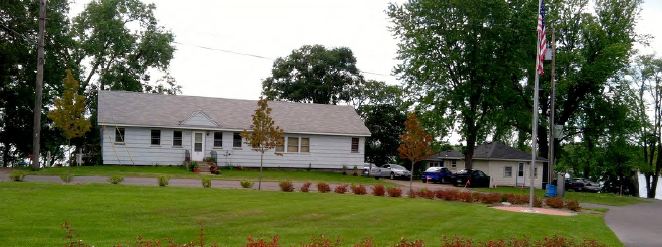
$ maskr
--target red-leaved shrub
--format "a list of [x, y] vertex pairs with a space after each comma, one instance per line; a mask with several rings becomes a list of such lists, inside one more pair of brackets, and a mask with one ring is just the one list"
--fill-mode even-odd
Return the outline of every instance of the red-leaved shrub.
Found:
[[449, 201], [452, 201], [457, 200], [459, 191], [454, 189], [442, 189], [435, 192], [437, 198], [442, 199]]
[[498, 193], [484, 193], [480, 195], [480, 201], [485, 204], [492, 204], [499, 203], [501, 202], [501, 198], [502, 196]]
[[294, 186], [291, 181], [281, 181], [279, 184], [281, 191], [286, 192], [293, 192], [294, 190]]
[[553, 198], [549, 198], [545, 199], [545, 204], [550, 207], [555, 208], [563, 208], [564, 204], [563, 200], [559, 197], [551, 197]]
[[536, 207], [543, 207], [543, 202], [540, 198], [536, 197], [534, 197], [534, 199], [533, 206]]
[[317, 184], [317, 188], [318, 192], [322, 193], [326, 193], [331, 191], [330, 186], [327, 184], [322, 182]]
[[385, 187], [383, 185], [379, 184], [375, 185], [373, 185], [372, 190], [372, 194], [376, 196], [384, 196], [385, 192]]
[[356, 185], [352, 184], [350, 188], [351, 188], [352, 193], [358, 195], [363, 195], [367, 194], [367, 190], [365, 186], [361, 185]]
[[570, 210], [575, 211], [580, 211], [581, 209], [580, 205], [579, 204], [576, 200], [567, 200], [565, 204], [565, 207]]
[[457, 200], [464, 202], [473, 202], [473, 195], [471, 192], [465, 191], [460, 191], [457, 196]]
[[311, 184], [310, 182], [306, 182], [303, 184], [302, 185], [300, 189], [301, 192], [309, 192], [309, 191]]
[[250, 235], [247, 239], [246, 247], [279, 247], [279, 236], [275, 235], [271, 240], [272, 241], [268, 241], [261, 239], [254, 240]]
[[417, 192], [417, 196], [420, 197], [428, 199], [434, 199], [436, 193], [426, 188], [422, 188]]
[[421, 240], [417, 240], [409, 241], [403, 238], [395, 245], [393, 246], [398, 247], [421, 247], [425, 246], [423, 241]]
[[387, 189], [387, 192], [390, 197], [401, 197], [402, 195], [402, 190], [399, 188], [395, 187], [391, 187]]
[[527, 204], [529, 201], [529, 196], [527, 195], [506, 194], [505, 194], [506, 200], [508, 202], [512, 204]]
[[342, 246], [340, 238], [338, 238], [334, 241], [322, 235], [319, 236], [311, 238], [310, 242], [301, 244], [301, 247], [338, 247]]
[[337, 185], [334, 190], [335, 193], [343, 194], [347, 192], [348, 188], [349, 187], [345, 184], [341, 184], [343, 185]]

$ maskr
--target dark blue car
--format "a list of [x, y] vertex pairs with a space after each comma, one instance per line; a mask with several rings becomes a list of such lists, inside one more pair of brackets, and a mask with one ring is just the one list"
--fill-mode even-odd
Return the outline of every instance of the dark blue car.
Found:
[[452, 174], [451, 170], [450, 172], [446, 167], [431, 167], [424, 171], [421, 177], [422, 182], [425, 183], [429, 181], [429, 182], [436, 183], [446, 183], [450, 182], [450, 177]]

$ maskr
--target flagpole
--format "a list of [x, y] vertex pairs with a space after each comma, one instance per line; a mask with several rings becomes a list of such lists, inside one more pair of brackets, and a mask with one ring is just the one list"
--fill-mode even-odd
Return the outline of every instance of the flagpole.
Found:
[[[531, 161], [529, 175], [530, 184], [529, 185], [529, 211], [533, 211], [533, 205], [535, 198], [535, 173], [536, 158], [537, 142], [538, 112], [539, 104], [539, 73], [537, 72], [540, 61], [539, 56], [540, 43], [540, 39], [537, 34], [536, 37], [537, 43], [536, 48], [536, 61], [534, 87], [534, 100], [533, 113], [532, 126], [531, 149]], [[540, 18], [540, 13], [543, 0], [539, 0], [538, 11], [538, 18]]]

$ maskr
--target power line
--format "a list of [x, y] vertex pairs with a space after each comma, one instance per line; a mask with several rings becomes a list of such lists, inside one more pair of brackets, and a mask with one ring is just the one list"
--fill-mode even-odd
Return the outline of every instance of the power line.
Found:
[[[260, 59], [272, 61], [276, 59], [272, 57], [270, 57], [242, 52], [224, 49], [216, 48], [205, 46], [193, 44], [187, 44], [175, 41], [173, 41], [173, 43], [181, 45], [196, 47], [202, 49], [210, 50], [215, 51], [227, 53], [237, 55], [243, 56], [247, 56]], [[379, 76], [390, 77], [394, 77], [391, 75], [383, 74], [364, 71], [361, 71], [361, 73]]]

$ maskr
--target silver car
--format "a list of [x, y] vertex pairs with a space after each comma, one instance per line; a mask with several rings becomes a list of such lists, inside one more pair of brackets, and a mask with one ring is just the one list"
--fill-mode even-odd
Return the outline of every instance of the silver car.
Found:
[[374, 176], [375, 178], [386, 177], [392, 179], [408, 177], [411, 175], [411, 172], [404, 167], [400, 165], [396, 164], [387, 164], [381, 167], [379, 167], [373, 166], [371, 170], [370, 171], [370, 176]]

